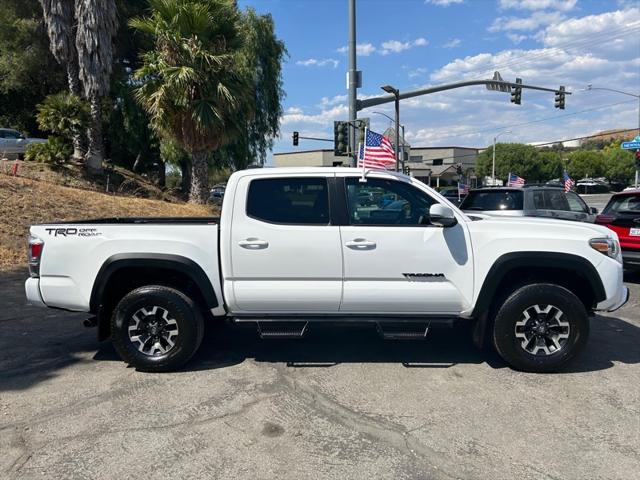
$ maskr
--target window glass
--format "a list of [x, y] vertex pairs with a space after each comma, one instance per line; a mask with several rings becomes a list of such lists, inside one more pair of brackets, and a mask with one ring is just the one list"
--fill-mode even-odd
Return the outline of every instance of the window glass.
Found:
[[358, 178], [346, 178], [348, 210], [351, 225], [429, 225], [429, 207], [436, 202], [432, 197], [409, 184], [398, 181], [368, 178], [366, 183], [361, 183]]
[[609, 203], [605, 208], [602, 214], [630, 213], [636, 213], [640, 211], [640, 195], [620, 195], [611, 199]]
[[563, 190], [545, 190], [544, 194], [546, 202], [546, 209], [551, 210], [570, 211], [569, 203], [565, 194]]
[[13, 139], [18, 139], [22, 137], [21, 133], [16, 131], [10, 130], [5, 130], [4, 133], [5, 133], [4, 137], [6, 138]]
[[576, 194], [572, 192], [568, 192], [565, 194], [569, 205], [570, 210], [573, 212], [582, 213], [588, 213], [588, 207], [580, 197]]
[[475, 210], [482, 211], [505, 210], [523, 210], [523, 192], [519, 190], [504, 190], [484, 191], [471, 191], [464, 199], [460, 206], [461, 210]]
[[434, 159], [432, 165], [435, 166], [439, 166], [443, 165], [443, 159]]
[[543, 191], [534, 191], [533, 193], [533, 197], [534, 209], [545, 209], [545, 207]]
[[277, 178], [275, 179], [257, 179], [250, 182], [247, 203], [247, 215], [251, 217], [271, 223], [311, 225], [328, 225], [330, 219], [328, 197], [327, 182], [325, 178]]

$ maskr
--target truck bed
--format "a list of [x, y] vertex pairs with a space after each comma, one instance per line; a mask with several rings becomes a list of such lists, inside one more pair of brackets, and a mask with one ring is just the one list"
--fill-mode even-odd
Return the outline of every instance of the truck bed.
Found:
[[221, 217], [111, 217], [109, 218], [88, 219], [56, 222], [49, 222], [36, 225], [80, 225], [107, 224], [179, 224], [183, 225], [187, 224], [218, 224]]

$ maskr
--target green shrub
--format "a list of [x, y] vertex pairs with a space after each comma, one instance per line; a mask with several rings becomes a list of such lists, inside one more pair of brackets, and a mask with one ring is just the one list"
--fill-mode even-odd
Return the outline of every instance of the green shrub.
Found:
[[37, 117], [38, 124], [41, 129], [63, 137], [70, 142], [74, 135], [82, 135], [87, 129], [90, 122], [90, 114], [87, 102], [67, 92], [63, 92], [47, 96], [42, 103], [37, 106], [38, 110]]
[[28, 145], [25, 151], [25, 160], [34, 161], [42, 163], [55, 164], [62, 164], [72, 155], [72, 147], [66, 143], [61, 139], [57, 137], [49, 136], [47, 143], [37, 143]]

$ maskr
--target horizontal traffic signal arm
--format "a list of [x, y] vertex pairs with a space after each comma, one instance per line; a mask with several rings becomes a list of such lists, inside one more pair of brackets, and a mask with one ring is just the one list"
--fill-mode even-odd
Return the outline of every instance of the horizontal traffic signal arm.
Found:
[[[498, 87], [501, 86], [515, 88], [544, 91], [556, 93], [560, 93], [560, 89], [556, 89], [518, 83], [493, 80], [474, 80], [451, 83], [428, 88], [409, 91], [404, 92], [400, 92], [399, 97], [401, 100], [443, 91], [455, 89], [469, 86], [482, 85], [490, 85]], [[390, 94], [356, 101], [356, 107], [357, 111], [367, 108], [395, 101], [395, 96]], [[570, 91], [562, 91], [566, 95], [571, 95]]]

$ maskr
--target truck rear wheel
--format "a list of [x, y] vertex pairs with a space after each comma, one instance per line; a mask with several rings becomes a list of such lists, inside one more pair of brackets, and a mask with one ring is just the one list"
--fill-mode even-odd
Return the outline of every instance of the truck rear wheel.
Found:
[[493, 333], [493, 343], [500, 356], [511, 366], [519, 370], [531, 372], [550, 372], [558, 370], [573, 358], [585, 346], [589, 332], [589, 319], [583, 303], [570, 291], [560, 286], [551, 284], [534, 284], [520, 287], [510, 295], [499, 310], [495, 318]]
[[142, 371], [159, 372], [175, 370], [184, 365], [196, 352], [202, 340], [204, 329], [203, 319], [195, 303], [183, 293], [175, 289], [164, 286], [151, 285], [138, 288], [130, 292], [122, 298], [114, 310], [111, 321], [112, 342], [117, 352], [125, 362]]

